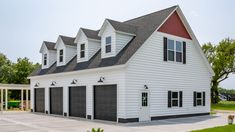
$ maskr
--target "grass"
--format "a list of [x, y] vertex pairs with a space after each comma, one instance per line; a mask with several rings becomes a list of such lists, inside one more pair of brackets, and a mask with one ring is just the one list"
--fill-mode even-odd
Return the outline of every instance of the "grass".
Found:
[[223, 126], [211, 128], [199, 130], [191, 131], [194, 132], [235, 132], [235, 125], [225, 125], [227, 126]]
[[211, 106], [212, 110], [235, 110], [235, 101], [221, 101], [217, 104], [212, 104]]

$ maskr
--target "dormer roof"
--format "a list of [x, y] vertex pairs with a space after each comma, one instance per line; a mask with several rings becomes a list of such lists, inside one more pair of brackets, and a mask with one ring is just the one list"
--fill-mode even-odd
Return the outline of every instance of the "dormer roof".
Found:
[[58, 36], [62, 39], [62, 40], [65, 45], [72, 46], [76, 46], [76, 44], [74, 42], [75, 38], [61, 35]]
[[84, 33], [85, 34], [87, 38], [98, 40], [102, 39], [98, 36], [99, 30], [93, 30], [84, 28], [80, 28]]
[[42, 42], [44, 43], [48, 50], [57, 50], [54, 48], [56, 43], [47, 41]]

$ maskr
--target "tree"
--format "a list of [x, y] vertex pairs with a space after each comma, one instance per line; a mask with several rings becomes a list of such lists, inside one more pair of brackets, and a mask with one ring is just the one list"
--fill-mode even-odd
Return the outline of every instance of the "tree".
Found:
[[219, 99], [218, 94], [219, 96], [218, 89], [219, 83], [227, 79], [230, 74], [235, 73], [235, 42], [230, 39], [224, 39], [217, 45], [213, 45], [210, 43], [205, 44], [202, 46], [202, 50], [203, 50], [215, 74], [212, 78], [211, 83], [211, 99], [212, 103], [218, 103], [219, 101]]
[[12, 68], [11, 70], [12, 63], [7, 58], [4, 54], [0, 53], [0, 83], [8, 83], [10, 80], [9, 76], [13, 75], [12, 74]]

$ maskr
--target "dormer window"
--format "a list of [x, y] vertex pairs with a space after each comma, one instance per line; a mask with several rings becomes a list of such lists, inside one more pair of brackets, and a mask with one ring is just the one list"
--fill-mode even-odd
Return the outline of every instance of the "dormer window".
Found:
[[85, 44], [81, 44], [80, 47], [80, 58], [84, 58], [85, 56]]
[[111, 51], [111, 36], [107, 37], [106, 37], [105, 41], [106, 39], [105, 44], [106, 44], [105, 47], [105, 51], [106, 53], [110, 53]]
[[59, 52], [59, 62], [63, 62], [63, 50], [62, 48]]
[[44, 54], [43, 60], [43, 64], [44, 66], [47, 65], [47, 54]]

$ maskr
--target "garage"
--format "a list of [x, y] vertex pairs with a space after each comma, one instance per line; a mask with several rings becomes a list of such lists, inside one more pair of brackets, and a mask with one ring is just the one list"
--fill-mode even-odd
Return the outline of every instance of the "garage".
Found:
[[117, 86], [115, 85], [100, 85], [98, 86], [94, 86], [94, 119], [105, 120], [112, 121], [116, 121], [117, 119]]
[[73, 87], [69, 87], [69, 116], [79, 117], [86, 118], [86, 86], [77, 86]]
[[54, 88], [50, 88], [50, 114], [63, 115], [63, 87], [52, 87]]
[[35, 112], [39, 112], [44, 113], [45, 111], [45, 89], [43, 88], [35, 88], [34, 91], [34, 102]]

